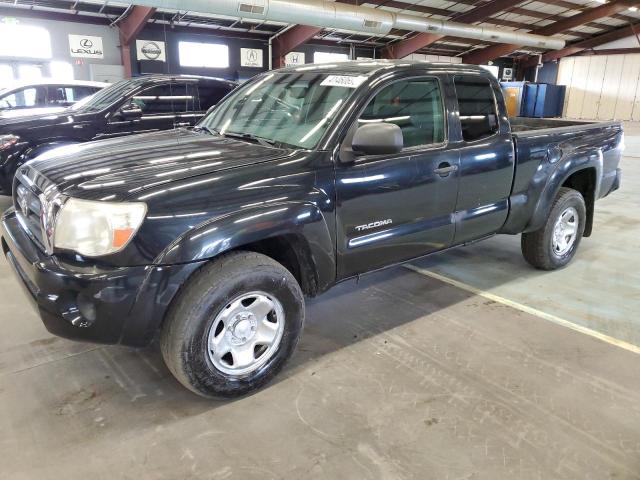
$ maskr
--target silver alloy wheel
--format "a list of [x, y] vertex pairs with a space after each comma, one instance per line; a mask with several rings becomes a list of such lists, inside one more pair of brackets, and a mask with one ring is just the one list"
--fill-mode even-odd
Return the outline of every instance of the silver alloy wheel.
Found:
[[219, 371], [232, 376], [241, 376], [253, 372], [261, 367], [274, 355], [277, 350], [283, 335], [285, 320], [284, 310], [280, 302], [274, 297], [259, 291], [244, 294], [230, 301], [216, 317], [210, 329], [208, 337], [208, 349], [210, 360]]
[[552, 245], [553, 251], [559, 258], [571, 250], [577, 238], [579, 219], [577, 210], [573, 207], [567, 207], [561, 214], [555, 224], [552, 237]]

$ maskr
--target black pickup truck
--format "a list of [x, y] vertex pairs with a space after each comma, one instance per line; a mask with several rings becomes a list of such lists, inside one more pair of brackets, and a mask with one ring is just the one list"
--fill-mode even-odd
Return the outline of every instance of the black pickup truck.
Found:
[[583, 236], [591, 236], [595, 201], [619, 188], [619, 163], [624, 142], [621, 124], [515, 119], [510, 123], [498, 82], [485, 71], [475, 66], [373, 61], [288, 68], [262, 74], [230, 94], [196, 127], [82, 144], [62, 149], [52, 158], [36, 159], [19, 168], [13, 188], [14, 206], [2, 216], [2, 248], [51, 333], [74, 339], [134, 346], [147, 345], [158, 333], [165, 362], [180, 382], [200, 395], [231, 397], [251, 392], [273, 378], [293, 352], [302, 331], [305, 296], [316, 296], [339, 282], [381, 268], [499, 234], [522, 234], [523, 255], [534, 267], [550, 270], [565, 266], [573, 258]]
[[118, 82], [60, 112], [45, 112], [27, 116], [0, 118], [0, 195], [11, 195], [14, 174], [20, 165], [48, 151], [63, 146], [139, 133], [171, 129], [178, 127], [193, 126], [200, 121], [208, 110], [237, 86], [235, 82], [215, 78], [180, 75], [148, 75]]

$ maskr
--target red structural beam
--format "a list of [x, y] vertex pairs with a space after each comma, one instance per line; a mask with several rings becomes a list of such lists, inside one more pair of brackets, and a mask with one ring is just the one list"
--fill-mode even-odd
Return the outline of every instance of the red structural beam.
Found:
[[121, 21], [118, 25], [120, 34], [121, 54], [123, 64], [125, 72], [125, 78], [131, 78], [132, 74], [132, 62], [131, 43], [142, 30], [155, 13], [157, 9], [150, 7], [134, 6], [126, 18]]
[[[609, 3], [587, 10], [577, 15], [572, 16], [544, 27], [534, 29], [531, 33], [548, 36], [565, 32], [571, 29], [594, 21], [601, 18], [609, 17], [627, 9], [631, 6], [635, 5], [636, 1], [630, 0], [614, 0]], [[497, 44], [471, 53], [463, 57], [463, 63], [480, 64], [507, 55], [517, 50], [522, 45], [514, 44]]]
[[285, 58], [286, 54], [292, 51], [300, 45], [306, 42], [322, 31], [324, 29], [316, 27], [303, 25], [297, 25], [273, 40], [273, 68], [280, 68], [285, 66]]
[[[391, 45], [383, 50], [382, 54], [384, 58], [403, 58], [410, 54], [430, 45], [445, 37], [446, 36], [430, 33], [419, 33], [419, 34], [407, 39]], [[453, 22], [470, 24], [484, 20], [495, 14], [516, 6], [519, 2], [514, 3], [514, 0], [494, 0], [475, 8], [452, 19]]]

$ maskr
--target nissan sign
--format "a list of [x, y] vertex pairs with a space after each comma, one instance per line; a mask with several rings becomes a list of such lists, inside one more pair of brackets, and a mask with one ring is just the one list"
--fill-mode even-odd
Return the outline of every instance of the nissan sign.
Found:
[[69, 35], [69, 39], [70, 53], [72, 57], [83, 58], [103, 59], [104, 55], [102, 37], [87, 36], [79, 35]]
[[140, 40], [136, 40], [137, 56], [138, 61], [157, 61], [166, 62], [166, 54], [165, 43], [160, 41]]

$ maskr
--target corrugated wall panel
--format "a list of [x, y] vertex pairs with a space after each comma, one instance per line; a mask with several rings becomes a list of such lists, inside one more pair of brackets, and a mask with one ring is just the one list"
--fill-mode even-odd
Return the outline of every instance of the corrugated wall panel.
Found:
[[624, 62], [622, 71], [619, 91], [614, 116], [614, 118], [620, 120], [631, 120], [634, 107], [640, 74], [640, 54], [628, 54], [622, 56]]
[[566, 116], [570, 118], [582, 118], [582, 108], [585, 95], [588, 74], [591, 57], [576, 57], [574, 60], [574, 65], [572, 81], [570, 89], [566, 112]]
[[586, 82], [586, 86], [580, 118], [585, 119], [596, 119], [600, 103], [607, 60], [607, 56], [593, 56], [590, 62]]
[[606, 56], [606, 67], [605, 71], [597, 116], [598, 120], [613, 120], [618, 98], [624, 59], [622, 55]]

